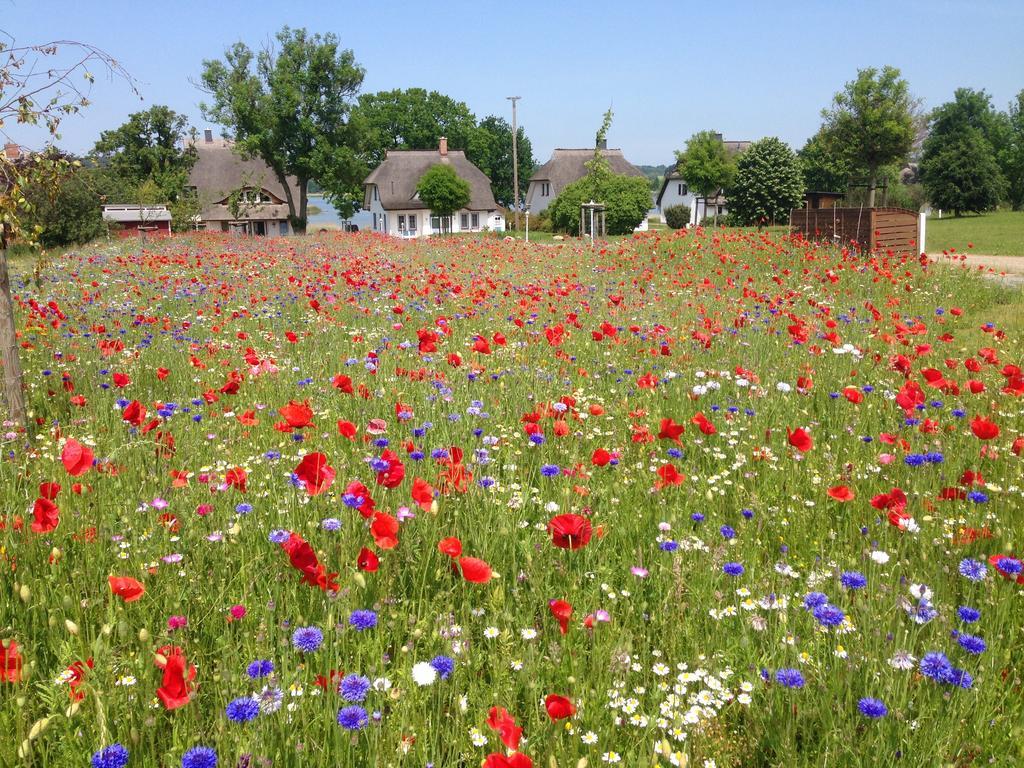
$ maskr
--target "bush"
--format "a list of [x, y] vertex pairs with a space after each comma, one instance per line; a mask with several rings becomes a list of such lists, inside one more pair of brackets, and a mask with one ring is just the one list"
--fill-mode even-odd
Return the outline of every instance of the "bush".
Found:
[[619, 235], [631, 233], [646, 217], [651, 205], [650, 191], [646, 178], [606, 173], [586, 176], [566, 186], [548, 208], [554, 230], [576, 236], [580, 235], [580, 211], [583, 203], [593, 200], [605, 204], [605, 221], [608, 235]]
[[753, 143], [738, 161], [735, 182], [728, 194], [729, 210], [742, 225], [760, 226], [786, 220], [791, 209], [798, 207], [803, 197], [804, 185], [800, 164], [796, 156], [786, 144], [777, 138], [769, 137]]
[[682, 229], [687, 227], [690, 221], [691, 211], [690, 207], [685, 205], [675, 205], [665, 209], [664, 214], [667, 226], [672, 229]]

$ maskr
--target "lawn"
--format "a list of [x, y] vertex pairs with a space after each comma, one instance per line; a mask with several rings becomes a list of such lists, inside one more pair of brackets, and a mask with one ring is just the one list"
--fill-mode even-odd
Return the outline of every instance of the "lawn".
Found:
[[16, 262], [13, 284], [31, 418], [29, 434], [6, 422], [0, 433], [0, 565], [0, 765], [195, 768], [243, 766], [709, 766], [1014, 766], [1024, 760], [1023, 520], [1022, 295], [956, 267], [797, 245], [775, 232], [724, 230], [642, 234], [591, 247], [576, 239], [548, 248], [494, 237], [401, 241], [366, 232], [268, 240], [201, 233], [150, 243], [99, 243], [37, 265]]
[[962, 252], [990, 255], [1024, 256], [1024, 211], [1003, 210], [981, 215], [966, 215], [959, 218], [944, 216], [941, 220], [935, 216], [929, 217], [927, 222], [926, 245], [929, 253], [939, 253], [953, 249]]

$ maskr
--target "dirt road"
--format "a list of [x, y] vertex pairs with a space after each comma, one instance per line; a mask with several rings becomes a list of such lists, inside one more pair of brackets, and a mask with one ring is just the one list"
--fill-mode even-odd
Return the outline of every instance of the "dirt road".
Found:
[[974, 267], [992, 279], [1014, 286], [1024, 286], [1024, 256], [999, 256], [970, 253], [965, 255], [965, 259], [961, 262], [959, 256], [955, 261], [941, 254], [928, 254], [933, 261], [955, 264], [966, 264]]

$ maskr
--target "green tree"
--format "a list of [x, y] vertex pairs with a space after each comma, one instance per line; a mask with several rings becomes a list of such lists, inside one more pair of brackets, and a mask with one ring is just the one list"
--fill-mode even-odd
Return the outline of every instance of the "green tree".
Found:
[[981, 212], [996, 207], [1006, 186], [997, 158], [997, 148], [1007, 143], [1008, 119], [993, 109], [988, 93], [967, 88], [960, 88], [955, 91], [953, 100], [937, 107], [931, 114], [929, 135], [924, 143], [920, 170], [925, 190], [933, 206], [953, 210], [956, 216], [963, 211]]
[[[512, 136], [511, 125], [501, 117], [489, 116], [481, 121], [474, 134], [467, 152], [467, 157], [490, 179], [492, 191], [498, 204], [511, 208], [514, 202], [513, 187]], [[524, 198], [534, 167], [534, 160], [531, 143], [522, 126], [517, 126], [517, 148], [520, 191], [520, 200]]]
[[477, 129], [476, 118], [466, 104], [441, 93], [420, 88], [402, 89], [360, 95], [355, 112], [366, 131], [365, 158], [370, 168], [380, 165], [389, 149], [427, 150], [436, 149], [442, 136], [447, 138], [449, 149], [469, 150]]
[[[362, 128], [360, 121], [351, 119], [354, 100], [365, 75], [350, 49], [342, 49], [335, 34], [309, 35], [305, 29], [292, 30], [286, 26], [276, 36], [278, 48], [267, 47], [256, 54], [243, 43], [237, 43], [225, 52], [224, 60], [204, 60], [200, 84], [213, 100], [200, 106], [206, 117], [228, 128], [242, 152], [261, 158], [270, 167], [285, 190], [293, 231], [304, 234], [306, 228], [309, 183], [315, 177], [331, 201], [351, 195], [362, 179], [366, 168], [361, 158]], [[287, 181], [288, 175], [295, 176], [298, 189], [297, 199]]]
[[856, 79], [847, 83], [842, 91], [835, 94], [831, 108], [823, 109], [824, 129], [831, 150], [845, 159], [850, 167], [865, 170], [868, 191], [867, 206], [874, 207], [876, 190], [882, 169], [887, 165], [904, 162], [911, 151], [915, 137], [915, 115], [916, 103], [910, 94], [908, 82], [901, 77], [900, 70], [889, 65], [879, 70], [872, 68], [859, 70]]
[[774, 136], [754, 142], [738, 160], [735, 180], [729, 192], [729, 211], [744, 225], [762, 225], [786, 219], [791, 209], [800, 206], [805, 189], [799, 161], [788, 145]]
[[842, 154], [833, 150], [823, 130], [819, 130], [815, 135], [808, 139], [804, 146], [797, 152], [807, 190], [837, 192], [842, 192], [846, 190], [850, 180], [850, 168]]
[[[702, 131], [693, 135], [687, 143], [685, 150], [677, 153], [677, 168], [689, 187], [697, 191], [706, 204], [708, 199], [716, 197], [724, 189], [730, 186], [735, 175], [736, 168], [734, 159], [728, 151], [718, 134], [713, 131]], [[714, 217], [717, 223], [717, 209]]]
[[957, 135], [931, 145], [922, 161], [921, 170], [925, 190], [932, 205], [937, 208], [952, 210], [957, 217], [964, 211], [982, 212], [997, 206], [1003, 191], [1003, 181], [992, 147], [978, 128], [966, 127]]
[[450, 231], [450, 217], [469, 203], [471, 191], [469, 183], [460, 177], [449, 164], [439, 163], [430, 167], [418, 181], [416, 189], [420, 199], [431, 210], [432, 214], [441, 217], [443, 232]]
[[[24, 189], [30, 207], [25, 217], [25, 224], [38, 233], [38, 244], [48, 248], [52, 248], [83, 244], [106, 233], [107, 227], [102, 218], [102, 204], [109, 202], [134, 202], [134, 187], [107, 168], [84, 167], [80, 161], [64, 156], [69, 163], [67, 172], [58, 179], [55, 185], [36, 182]], [[62, 153], [50, 150], [58, 156]]]
[[138, 185], [150, 180], [160, 189], [164, 202], [175, 202], [187, 186], [188, 173], [196, 159], [196, 150], [184, 142], [187, 135], [188, 119], [165, 106], [155, 105], [148, 110], [131, 114], [126, 122], [116, 129], [103, 132], [93, 151], [98, 163], [107, 166], [116, 174], [131, 184]]
[[997, 159], [1007, 183], [1006, 188], [1008, 201], [1016, 211], [1024, 207], [1024, 89], [1022, 89], [1011, 103], [1006, 114], [1006, 124], [1007, 128], [1006, 141], [1002, 148], [997, 149]]

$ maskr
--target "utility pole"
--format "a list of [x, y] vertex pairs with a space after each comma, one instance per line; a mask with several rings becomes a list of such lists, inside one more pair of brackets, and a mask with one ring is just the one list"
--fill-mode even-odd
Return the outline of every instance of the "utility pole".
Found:
[[513, 171], [513, 188], [514, 229], [518, 232], [519, 220], [519, 199], [518, 176], [517, 133], [516, 106], [520, 96], [505, 97], [512, 102], [512, 149]]

